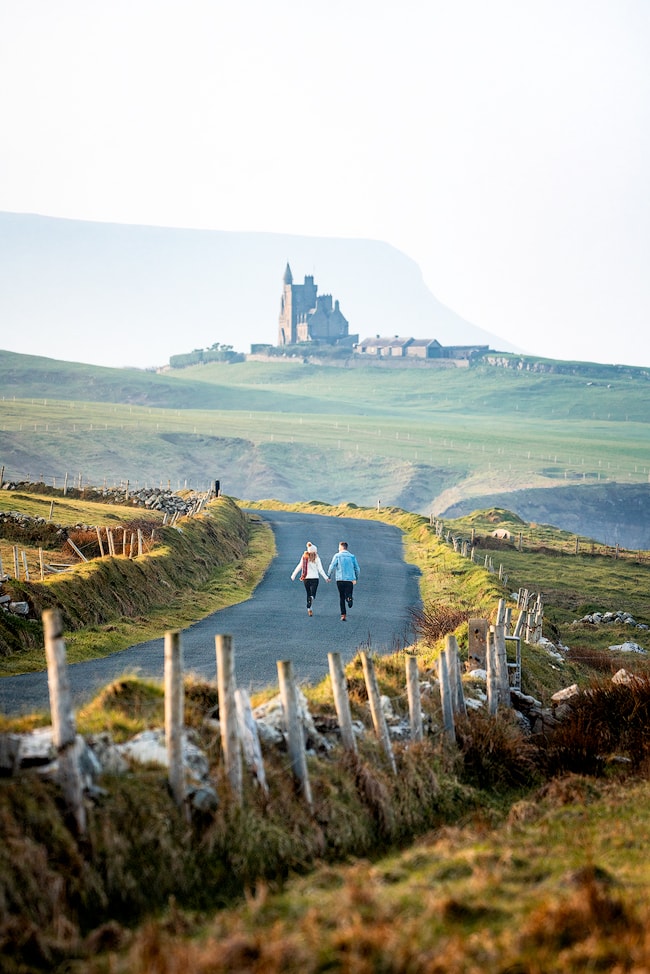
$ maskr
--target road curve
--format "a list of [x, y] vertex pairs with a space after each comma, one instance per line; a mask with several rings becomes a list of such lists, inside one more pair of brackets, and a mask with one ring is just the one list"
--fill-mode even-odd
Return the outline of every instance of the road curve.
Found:
[[[250, 600], [214, 613], [182, 631], [181, 639], [184, 670], [211, 680], [216, 679], [215, 636], [222, 633], [233, 636], [237, 685], [254, 690], [277, 684], [277, 660], [292, 660], [299, 682], [318, 682], [328, 671], [327, 653], [338, 650], [346, 663], [360, 647], [384, 654], [406, 646], [411, 640], [411, 609], [420, 604], [417, 569], [403, 561], [402, 534], [398, 528], [375, 521], [280, 511], [252, 511], [268, 522], [274, 531], [277, 554]], [[91, 698], [102, 686], [128, 673], [163, 679], [163, 637], [99, 659], [68, 666], [72, 694], [76, 707]], [[320, 581], [312, 617], [307, 616], [305, 590], [299, 579], [292, 583], [290, 578], [308, 539], [317, 545], [326, 572], [340, 540], [346, 540], [360, 563], [361, 577], [354, 590], [354, 604], [344, 624], [340, 621], [337, 584]], [[46, 672], [0, 678], [0, 710], [8, 716], [50, 709]]]

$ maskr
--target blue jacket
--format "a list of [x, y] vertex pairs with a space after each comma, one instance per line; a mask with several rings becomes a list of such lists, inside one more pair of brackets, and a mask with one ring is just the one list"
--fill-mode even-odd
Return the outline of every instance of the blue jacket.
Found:
[[332, 559], [327, 574], [329, 578], [332, 574], [332, 572], [335, 568], [335, 577], [336, 581], [357, 581], [360, 575], [360, 569], [356, 557], [349, 550], [343, 550], [336, 553]]

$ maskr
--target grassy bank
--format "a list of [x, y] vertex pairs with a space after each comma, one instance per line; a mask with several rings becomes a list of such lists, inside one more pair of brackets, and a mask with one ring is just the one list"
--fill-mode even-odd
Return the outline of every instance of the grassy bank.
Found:
[[[126, 557], [98, 558], [40, 582], [8, 581], [4, 587], [14, 600], [26, 600], [39, 620], [44, 609], [58, 607], [63, 617], [69, 662], [76, 662], [109, 654], [138, 642], [161, 635], [166, 629], [183, 627], [211, 612], [248, 598], [274, 553], [272, 533], [261, 521], [252, 521], [231, 498], [223, 497], [211, 502], [200, 517], [181, 519], [175, 527], [155, 527], [156, 543], [148, 554], [131, 559]], [[40, 622], [25, 622], [16, 617], [0, 616], [0, 675], [44, 669], [43, 636]], [[95, 524], [102, 512], [93, 510]]]

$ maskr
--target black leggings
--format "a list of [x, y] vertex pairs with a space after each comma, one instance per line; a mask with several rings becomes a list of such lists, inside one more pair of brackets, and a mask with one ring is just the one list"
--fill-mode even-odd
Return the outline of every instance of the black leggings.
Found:
[[340, 611], [342, 615], [346, 615], [346, 599], [351, 599], [353, 594], [353, 581], [337, 580], [337, 585], [339, 593], [340, 605]]
[[305, 579], [303, 583], [305, 588], [307, 599], [307, 607], [310, 607], [313, 600], [315, 598], [319, 582], [319, 577]]

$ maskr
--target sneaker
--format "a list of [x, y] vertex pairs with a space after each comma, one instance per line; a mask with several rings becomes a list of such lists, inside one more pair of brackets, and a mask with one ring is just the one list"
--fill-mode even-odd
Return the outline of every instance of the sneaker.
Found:
[[353, 604], [353, 600], [352, 596], [349, 596], [346, 601], [347, 601], [347, 606], [351, 608]]
[[313, 616], [313, 613], [311, 609], [308, 609], [308, 616]]
[[346, 616], [347, 615], [343, 614], [341, 616], [341, 621], [346, 621]]

